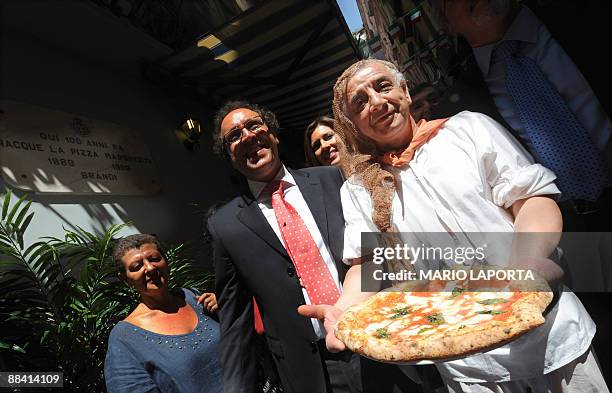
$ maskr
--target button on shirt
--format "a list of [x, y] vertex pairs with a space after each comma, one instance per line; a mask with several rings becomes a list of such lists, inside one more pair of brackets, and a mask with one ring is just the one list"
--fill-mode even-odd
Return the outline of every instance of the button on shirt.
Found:
[[[297, 210], [309, 231], [318, 248], [323, 259], [340, 291], [341, 289], [337, 268], [325, 243], [314, 218], [293, 177], [283, 166], [274, 179], [284, 181], [284, 192], [285, 200]], [[285, 247], [281, 233], [275, 213], [272, 207], [271, 195], [263, 195], [262, 192], [268, 183], [248, 180], [248, 184], [252, 194], [257, 197], [258, 206], [280, 241]], [[325, 330], [322, 323], [315, 319], [311, 319], [314, 330], [318, 338], [325, 338]], [[307, 304], [311, 304], [306, 290], [302, 287], [302, 293]], [[291, 275], [294, 271], [288, 271]]]
[[[517, 41], [521, 42], [519, 53], [534, 60], [554, 87], [555, 87], [591, 137], [597, 149], [601, 152], [609, 172], [612, 172], [612, 124], [587, 81], [570, 58], [542, 23], [529, 8], [522, 6], [502, 41]], [[493, 56], [493, 52], [498, 43], [472, 48], [476, 61], [500, 114], [515, 132], [517, 136], [537, 159], [537, 155], [521, 122], [512, 98], [506, 88], [504, 61]], [[605, 185], [612, 186], [612, 179]]]
[[[473, 236], [477, 233], [513, 232], [513, 217], [507, 209], [518, 200], [533, 196], [559, 194], [554, 182], [554, 173], [539, 164], [534, 164], [532, 158], [504, 128], [488, 116], [466, 111], [451, 117], [437, 135], [417, 150], [407, 169], [394, 170], [398, 185], [392, 204], [392, 224], [397, 232], [442, 232]], [[561, 296], [558, 304], [548, 315], [544, 325], [510, 343], [491, 351], [457, 360], [437, 364], [438, 370], [447, 377], [462, 382], [497, 382], [536, 377], [561, 367], [584, 353], [588, 348], [595, 333], [595, 325], [575, 295], [565, 291]], [[342, 186], [341, 197], [346, 224], [343, 258], [347, 263], [361, 255], [360, 232], [378, 232], [371, 219], [372, 202], [368, 191], [351, 176]], [[510, 244], [489, 244], [489, 250], [509, 250]], [[495, 264], [496, 255], [487, 256], [488, 262]], [[498, 242], [508, 239], [495, 236]], [[475, 244], [479, 244], [479, 239], [473, 239]]]

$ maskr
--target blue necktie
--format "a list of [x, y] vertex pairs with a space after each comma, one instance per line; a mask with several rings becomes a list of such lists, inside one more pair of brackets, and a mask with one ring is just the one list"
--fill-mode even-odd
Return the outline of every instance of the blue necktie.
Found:
[[542, 164], [557, 174], [556, 184], [562, 192], [562, 200], [573, 200], [577, 199], [596, 201], [605, 187], [606, 173], [600, 153], [589, 135], [556, 89], [549, 81], [536, 63], [531, 59], [517, 53], [519, 41], [504, 41], [493, 51], [496, 59], [503, 60], [506, 68], [506, 86], [515, 104], [521, 121]]

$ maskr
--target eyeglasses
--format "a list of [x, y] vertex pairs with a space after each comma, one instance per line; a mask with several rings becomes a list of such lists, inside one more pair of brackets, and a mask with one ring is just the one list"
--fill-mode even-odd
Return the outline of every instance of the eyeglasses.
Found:
[[245, 130], [250, 133], [257, 134], [261, 132], [268, 132], [268, 129], [265, 125], [265, 123], [261, 117], [255, 117], [235, 127], [223, 136], [223, 140], [225, 144], [229, 146], [237, 144], [241, 142], [243, 137], [245, 134]]

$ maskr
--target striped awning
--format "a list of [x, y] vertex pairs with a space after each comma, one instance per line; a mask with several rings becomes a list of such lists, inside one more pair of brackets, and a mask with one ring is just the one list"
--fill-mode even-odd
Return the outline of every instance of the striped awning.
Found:
[[244, 99], [266, 106], [278, 115], [283, 132], [294, 130], [302, 132], [307, 124], [317, 115], [331, 111], [332, 91], [333, 84], [342, 71], [359, 58], [358, 51], [346, 24], [334, 0], [269, 0], [256, 5], [224, 25], [208, 33], [192, 45], [156, 62], [157, 66], [181, 85], [189, 88], [199, 96], [216, 105], [228, 99]]

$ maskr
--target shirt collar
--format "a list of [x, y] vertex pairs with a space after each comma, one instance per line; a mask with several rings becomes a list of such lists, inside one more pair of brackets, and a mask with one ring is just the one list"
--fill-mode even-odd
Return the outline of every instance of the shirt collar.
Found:
[[535, 43], [537, 40], [539, 26], [541, 23], [529, 8], [525, 6], [521, 6], [515, 18], [504, 36], [500, 41], [473, 49], [474, 56], [479, 68], [484, 76], [488, 76], [491, 62], [491, 58], [493, 51], [498, 44], [503, 41], [519, 41], [531, 43]]
[[[285, 189], [296, 184], [294, 179], [290, 172], [286, 168], [283, 164], [274, 178], [273, 181], [281, 180], [286, 184]], [[258, 199], [262, 196], [260, 195], [268, 183], [269, 182], [261, 182], [247, 179], [248, 185], [251, 192], [253, 196]]]

